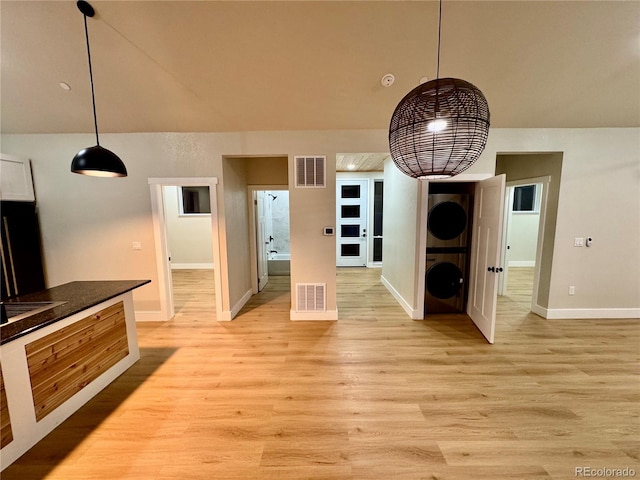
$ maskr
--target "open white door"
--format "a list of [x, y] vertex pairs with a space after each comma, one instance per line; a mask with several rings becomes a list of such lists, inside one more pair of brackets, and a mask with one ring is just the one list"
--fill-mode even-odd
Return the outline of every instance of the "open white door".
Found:
[[500, 266], [501, 252], [501, 241], [503, 224], [505, 185], [506, 176], [503, 174], [477, 183], [475, 191], [475, 202], [473, 228], [473, 247], [471, 257], [471, 269], [468, 314], [489, 343], [494, 343], [498, 280], [500, 272], [504, 269]]
[[261, 291], [266, 285], [268, 281], [268, 251], [270, 243], [267, 237], [267, 229], [265, 219], [265, 191], [257, 191], [256, 194], [256, 248], [257, 262], [258, 284], [258, 291]]

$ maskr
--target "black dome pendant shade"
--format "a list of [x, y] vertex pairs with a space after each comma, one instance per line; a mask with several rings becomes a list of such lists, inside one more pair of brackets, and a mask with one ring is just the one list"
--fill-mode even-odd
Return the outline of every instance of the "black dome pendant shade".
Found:
[[105, 148], [100, 146], [99, 141], [92, 69], [91, 58], [87, 25], [87, 17], [93, 17], [95, 12], [92, 6], [86, 1], [80, 0], [77, 3], [77, 7], [84, 16], [84, 24], [88, 58], [91, 89], [96, 142], [95, 146], [86, 148], [77, 153], [72, 160], [71, 171], [75, 173], [93, 176], [106, 177], [127, 177], [127, 172], [126, 167], [122, 161], [116, 154]]
[[110, 177], [123, 177], [127, 176], [127, 171], [125, 166], [121, 159], [113, 152], [97, 144], [96, 146], [88, 147], [77, 153], [72, 160], [71, 171], [76, 173], [93, 176]]
[[389, 130], [389, 143], [391, 156], [398, 169], [410, 177], [431, 179], [440, 178], [447, 178], [458, 174], [470, 167], [480, 156], [486, 145], [490, 123], [490, 114], [488, 104], [482, 92], [469, 82], [455, 78], [439, 78], [441, 20], [442, 16], [442, 0], [439, 1], [438, 44], [436, 79], [427, 82], [415, 88], [404, 97], [397, 106], [391, 118]]

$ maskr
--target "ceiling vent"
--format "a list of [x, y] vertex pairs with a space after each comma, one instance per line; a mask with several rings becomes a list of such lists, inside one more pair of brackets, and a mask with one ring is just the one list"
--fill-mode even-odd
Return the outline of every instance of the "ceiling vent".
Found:
[[297, 296], [296, 309], [299, 312], [313, 312], [326, 311], [326, 284], [322, 283], [304, 284], [297, 282], [296, 287]]
[[322, 188], [326, 188], [326, 170], [325, 165], [326, 161], [326, 157], [322, 156], [295, 156], [295, 166], [296, 188], [310, 188], [308, 187]]

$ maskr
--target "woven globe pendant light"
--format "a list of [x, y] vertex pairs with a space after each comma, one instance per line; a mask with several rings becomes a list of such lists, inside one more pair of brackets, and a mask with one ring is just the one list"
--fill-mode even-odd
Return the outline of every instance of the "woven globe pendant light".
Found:
[[[456, 175], [467, 169], [478, 159], [486, 144], [490, 123], [490, 114], [487, 100], [479, 89], [467, 81], [454, 78], [436, 78], [418, 86], [408, 93], [397, 106], [392, 116], [389, 129], [389, 144], [392, 158], [397, 167], [408, 176], [427, 179], [446, 178]], [[438, 39], [437, 77], [439, 76], [440, 40], [442, 4], [440, 0]]]

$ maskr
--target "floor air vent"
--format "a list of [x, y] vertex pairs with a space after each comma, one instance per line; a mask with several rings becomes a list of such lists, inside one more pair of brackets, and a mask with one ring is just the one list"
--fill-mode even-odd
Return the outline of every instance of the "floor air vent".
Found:
[[326, 284], [322, 284], [318, 283], [314, 284], [301, 284], [296, 284], [297, 298], [297, 306], [296, 310], [299, 312], [311, 312], [326, 311]]
[[322, 156], [295, 156], [295, 166], [296, 170], [295, 175], [297, 188], [312, 187], [326, 187], [326, 176], [325, 167], [326, 157]]

